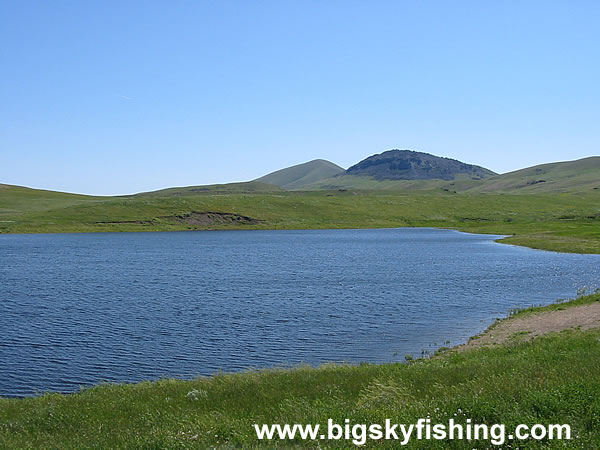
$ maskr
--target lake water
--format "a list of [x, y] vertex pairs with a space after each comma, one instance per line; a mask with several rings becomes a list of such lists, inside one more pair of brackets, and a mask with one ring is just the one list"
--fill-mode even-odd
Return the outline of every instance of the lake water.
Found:
[[66, 234], [50, 235], [0, 235], [0, 396], [36, 395], [44, 391], [68, 392], [100, 382], [131, 382], [162, 377], [190, 378], [222, 371], [331, 362], [402, 361], [407, 353], [418, 356], [425, 350], [462, 343], [514, 307], [549, 303], [559, 298], [574, 297], [579, 288], [600, 286], [600, 255], [560, 254], [497, 244], [492, 236], [431, 229], [385, 229], [371, 230], [258, 231]]

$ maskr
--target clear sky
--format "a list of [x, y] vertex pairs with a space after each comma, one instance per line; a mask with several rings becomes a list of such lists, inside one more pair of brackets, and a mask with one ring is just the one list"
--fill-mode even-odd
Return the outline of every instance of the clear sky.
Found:
[[125, 194], [167, 187], [249, 180], [278, 169], [320, 157], [347, 167], [366, 157], [393, 148], [417, 150], [454, 158], [502, 172], [546, 162], [575, 159], [600, 154], [600, 1], [514, 1], [318, 0], [234, 1], [126, 0], [54, 1], [0, 0], [0, 183], [93, 194]]

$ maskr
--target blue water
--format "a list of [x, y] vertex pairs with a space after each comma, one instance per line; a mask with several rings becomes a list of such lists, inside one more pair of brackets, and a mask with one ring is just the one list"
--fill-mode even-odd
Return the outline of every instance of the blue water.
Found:
[[600, 287], [600, 256], [544, 252], [494, 243], [494, 236], [429, 229], [387, 229], [377, 230], [256, 231], [27, 235], [0, 235], [0, 396], [36, 395], [44, 391], [68, 392], [100, 382], [131, 382], [162, 377], [188, 378], [223, 371], [329, 362], [402, 361], [405, 354], [420, 355], [422, 351], [462, 343], [514, 307], [549, 303], [559, 298], [575, 296], [579, 287]]

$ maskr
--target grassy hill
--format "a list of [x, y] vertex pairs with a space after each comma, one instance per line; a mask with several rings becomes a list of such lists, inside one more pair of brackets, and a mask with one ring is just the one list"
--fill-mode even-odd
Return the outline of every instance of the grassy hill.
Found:
[[0, 228], [16, 221], [18, 222], [21, 217], [32, 212], [42, 213], [56, 209], [60, 209], [92, 202], [100, 202], [109, 200], [113, 197], [95, 197], [91, 196], [36, 189], [12, 185], [0, 184]]
[[333, 190], [344, 189], [349, 190], [380, 191], [404, 191], [408, 192], [419, 191], [425, 191], [462, 190], [478, 185], [479, 180], [474, 180], [470, 177], [466, 175], [457, 175], [454, 181], [450, 182], [446, 180], [436, 179], [397, 180], [389, 179], [383, 179], [379, 180], [371, 176], [361, 175], [342, 174], [337, 176], [325, 179], [319, 181], [303, 187], [302, 190]]
[[220, 184], [180, 187], [167, 188], [155, 191], [145, 192], [134, 195], [138, 197], [165, 197], [184, 196], [205, 194], [234, 193], [261, 193], [282, 191], [284, 189], [277, 185], [256, 181], [243, 182]]
[[[577, 252], [600, 253], [600, 156], [575, 161], [546, 164], [484, 179], [475, 179], [472, 173], [456, 174], [453, 180], [431, 179], [377, 179], [372, 176], [344, 174], [342, 169], [327, 161], [317, 160], [282, 170], [250, 182], [173, 188], [127, 196], [99, 197], [40, 190], [0, 184], [0, 233], [193, 230], [210, 229], [284, 229], [365, 228], [415, 226], [442, 227], [474, 232], [510, 235], [504, 242], [544, 249]], [[275, 183], [287, 186], [302, 186], [301, 190], [288, 191]], [[325, 179], [318, 178], [332, 172], [339, 174]]]
[[578, 192], [594, 190], [600, 190], [600, 157], [596, 156], [573, 161], [560, 162], [538, 165], [489, 178], [471, 188], [473, 192], [511, 192], [536, 193], [559, 192]]
[[333, 177], [336, 175], [344, 173], [344, 169], [329, 161], [319, 159], [282, 169], [268, 174], [253, 181], [276, 185], [286, 189], [301, 189], [306, 186], [327, 178]]
[[264, 193], [211, 191], [184, 195], [141, 195], [121, 197], [97, 197], [67, 194], [9, 186], [0, 189], [0, 233], [203, 230], [208, 229], [283, 229], [370, 228], [416, 226], [451, 228], [471, 232], [513, 235], [503, 242], [544, 249], [577, 252], [600, 253], [600, 190], [570, 194], [531, 194], [455, 193], [439, 190], [429, 192], [379, 191], [280, 191]]
[[369, 190], [426, 191], [468, 192], [473, 193], [503, 193], [524, 194], [547, 193], [587, 192], [600, 190], [600, 157], [589, 157], [581, 160], [552, 163], [535, 166], [508, 173], [476, 179], [466, 174], [457, 174], [454, 180], [432, 179], [417, 179], [413, 180], [393, 179], [379, 179], [373, 176], [365, 175], [354, 175], [349, 171], [342, 175], [324, 179], [303, 187], [306, 190], [356, 189]]

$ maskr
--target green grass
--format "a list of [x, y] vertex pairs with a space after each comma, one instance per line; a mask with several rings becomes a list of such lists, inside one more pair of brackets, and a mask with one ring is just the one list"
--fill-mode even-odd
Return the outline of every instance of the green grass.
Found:
[[[243, 193], [247, 194], [252, 193], [268, 193], [285, 191], [284, 189], [275, 185], [257, 181], [244, 182], [195, 186], [178, 187], [174, 187], [153, 191], [136, 194], [134, 197], [169, 197], [189, 196], [205, 194], [220, 194]], [[120, 196], [123, 197], [132, 197], [134, 196]]]
[[319, 159], [296, 165], [270, 173], [255, 180], [261, 182], [268, 183], [283, 187], [287, 189], [302, 189], [306, 186], [319, 180], [344, 173], [344, 169], [329, 161]]
[[[475, 423], [503, 423], [510, 429], [520, 423], [531, 424], [567, 423], [571, 425], [575, 439], [569, 442], [526, 441], [510, 443], [502, 448], [599, 448], [600, 437], [600, 330], [566, 331], [524, 343], [516, 342], [497, 347], [460, 352], [447, 352], [433, 358], [394, 364], [328, 365], [317, 368], [301, 367], [294, 369], [225, 374], [188, 381], [165, 380], [128, 385], [102, 385], [71, 395], [49, 394], [37, 398], [15, 399], [0, 399], [0, 447], [7, 448], [251, 448], [259, 445], [252, 427], [253, 423], [326, 423], [329, 417], [341, 424], [348, 418], [353, 423], [383, 423], [387, 417], [397, 423], [413, 423], [419, 418], [429, 416], [433, 423], [445, 423], [451, 418], [464, 422], [468, 417]], [[410, 448], [490, 448], [489, 443], [414, 441]], [[263, 442], [264, 447], [295, 445], [303, 447], [341, 447], [343, 441], [297, 442]], [[598, 301], [598, 295], [578, 299], [573, 305]], [[395, 443], [379, 441], [376, 446], [396, 448]], [[347, 441], [346, 448], [354, 447]]]
[[523, 193], [582, 192], [600, 189], [600, 157], [596, 156], [573, 161], [543, 164], [492, 177], [473, 186], [473, 191], [486, 192], [503, 192], [518, 191]]
[[444, 191], [428, 192], [361, 191], [266, 192], [247, 191], [261, 186], [241, 184], [224, 190], [190, 191], [190, 188], [177, 188], [134, 196], [116, 197], [94, 197], [35, 190], [17, 187], [0, 187], [0, 233], [40, 233], [118, 231], [156, 231], [202, 229], [177, 222], [167, 217], [176, 214], [211, 211], [234, 213], [261, 220], [254, 224], [216, 224], [203, 228], [218, 229], [302, 229], [402, 227], [406, 226], [450, 228], [469, 232], [511, 235], [502, 242], [548, 250], [584, 253], [600, 253], [600, 191], [576, 194], [456, 194]]
[[[595, 293], [586, 295], [582, 295], [574, 299], [561, 299], [547, 306], [539, 306], [520, 309], [520, 308], [511, 310], [509, 314], [509, 318], [522, 317], [546, 311], [559, 311], [574, 307], [600, 302], [600, 289], [596, 289]], [[585, 289], [583, 293], [586, 293]]]

